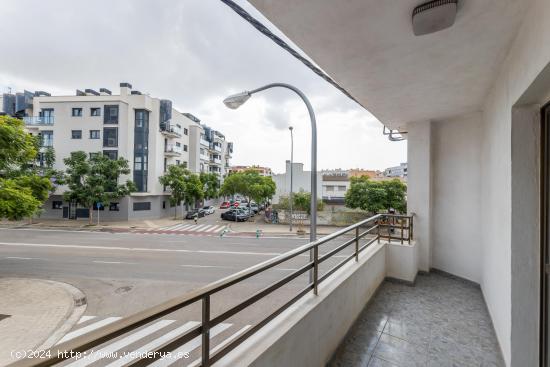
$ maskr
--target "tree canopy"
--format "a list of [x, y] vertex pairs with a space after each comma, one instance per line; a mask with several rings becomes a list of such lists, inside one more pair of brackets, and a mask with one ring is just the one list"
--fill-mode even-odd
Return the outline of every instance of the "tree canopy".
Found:
[[70, 157], [64, 159], [66, 170], [65, 180], [68, 187], [64, 194], [64, 200], [78, 203], [85, 207], [89, 208], [89, 217], [90, 223], [92, 222], [93, 206], [96, 203], [105, 203], [125, 196], [136, 190], [135, 184], [129, 180], [121, 184], [118, 182], [121, 175], [130, 173], [130, 171], [127, 160], [121, 157], [115, 160], [111, 160], [106, 156], [100, 153], [88, 157], [88, 154], [83, 151], [71, 152]]
[[39, 143], [38, 139], [25, 131], [23, 121], [7, 116], [0, 116], [0, 218], [6, 218], [12, 220], [17, 220], [27, 217], [31, 217], [38, 212], [54, 187], [51, 181], [51, 176], [36, 169], [35, 161], [39, 150]]
[[[201, 200], [204, 196], [204, 184], [198, 175], [191, 172], [181, 165], [170, 165], [167, 171], [164, 175], [159, 177], [159, 182], [163, 185], [170, 189], [170, 204], [175, 207], [181, 203], [190, 204], [195, 204], [196, 200]], [[174, 214], [176, 217], [176, 208]]]
[[219, 194], [220, 184], [220, 179], [218, 175], [214, 173], [206, 173], [202, 172], [199, 177], [202, 185], [203, 186], [204, 198], [207, 199], [217, 198]]
[[268, 176], [261, 176], [256, 170], [246, 170], [246, 171], [230, 174], [225, 180], [220, 190], [221, 195], [232, 196], [236, 194], [240, 194], [259, 203], [270, 200], [276, 192], [276, 185], [272, 178]]
[[373, 213], [377, 213], [381, 211], [388, 211], [393, 208], [397, 211], [402, 213], [406, 212], [406, 192], [407, 188], [404, 183], [397, 179], [385, 181], [372, 181], [367, 176], [351, 177], [351, 187], [347, 192], [345, 198], [345, 203], [348, 208], [358, 208]]
[[[311, 215], [311, 193], [304, 191], [300, 191], [296, 193], [293, 193], [292, 197], [293, 199], [292, 204], [293, 210], [300, 211], [304, 211]], [[281, 209], [287, 210], [291, 208], [289, 204], [290, 201], [288, 196], [280, 196], [278, 207]], [[324, 208], [324, 202], [320, 199], [318, 199], [317, 204], [317, 211], [322, 211]]]

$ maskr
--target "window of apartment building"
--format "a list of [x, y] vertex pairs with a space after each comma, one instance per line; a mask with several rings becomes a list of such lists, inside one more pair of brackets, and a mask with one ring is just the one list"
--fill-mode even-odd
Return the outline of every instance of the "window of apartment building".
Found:
[[162, 204], [162, 209], [166, 209], [166, 201], [163, 201]]
[[53, 123], [54, 117], [54, 109], [52, 108], [43, 108], [39, 113], [39, 118], [40, 116], [43, 122], [43, 123], [48, 124]]
[[176, 146], [179, 147], [181, 147], [181, 143], [177, 142], [176, 141]]
[[166, 172], [167, 168], [167, 158], [165, 157], [164, 159], [163, 172]]
[[118, 128], [114, 127], [107, 127], [103, 129], [103, 146], [106, 147], [117, 147], [118, 145]]
[[90, 134], [89, 138], [92, 139], [100, 139], [100, 130], [90, 130], [89, 133]]
[[188, 130], [189, 129], [185, 128], [182, 130], [184, 131], [184, 135], [188, 135]]
[[327, 185], [326, 188], [327, 191], [333, 191], [335, 190], [335, 186], [331, 185]]
[[338, 186], [338, 191], [346, 191], [346, 186]]
[[89, 158], [92, 159], [97, 157], [102, 153], [96, 152], [92, 152], [90, 153], [89, 154]]
[[176, 165], [180, 165], [180, 160], [176, 160]]
[[75, 117], [82, 117], [82, 108], [72, 108], [72, 116]]
[[119, 211], [119, 203], [117, 202], [111, 202], [109, 205], [109, 211]]
[[148, 148], [149, 126], [149, 111], [142, 109], [136, 109], [135, 112], [134, 139], [134, 165], [133, 180], [136, 185], [138, 192], [147, 192], [148, 182], [147, 178], [148, 174]]
[[47, 131], [45, 130], [40, 132], [39, 135], [42, 148], [43, 147], [52, 147], [53, 145], [53, 131]]
[[62, 203], [63, 205], [62, 201], [52, 201], [52, 209], [62, 209]]
[[133, 205], [133, 210], [136, 211], [146, 211], [151, 209], [151, 202], [134, 202]]
[[187, 152], [188, 150], [188, 146], [184, 144], [183, 147], [183, 151]]
[[187, 168], [188, 167], [188, 163], [189, 162], [185, 161], [183, 163], [182, 161], [183, 168]]
[[90, 115], [93, 116], [100, 116], [101, 114], [101, 109], [98, 107], [93, 107], [95, 108], [90, 108]]
[[81, 139], [82, 137], [82, 130], [71, 130], [71, 138], [74, 139]]
[[104, 108], [104, 123], [109, 124], [117, 124], [118, 122], [119, 110], [119, 106], [117, 105], [105, 105]]
[[114, 160], [118, 159], [118, 151], [116, 150], [104, 150], [103, 153], [105, 157], [106, 155], [109, 159]]

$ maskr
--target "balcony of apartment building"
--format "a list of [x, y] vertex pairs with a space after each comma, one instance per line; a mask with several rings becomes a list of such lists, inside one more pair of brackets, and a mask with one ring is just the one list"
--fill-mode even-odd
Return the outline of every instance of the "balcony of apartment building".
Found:
[[201, 135], [200, 138], [200, 145], [204, 147], [209, 149], [210, 147], [210, 142], [207, 140], [206, 139], [204, 135]]
[[[289, 251], [172, 300], [117, 321], [95, 333], [57, 347], [78, 351], [89, 349], [160, 318], [180, 308], [192, 307], [200, 313], [200, 323], [151, 349], [164, 352], [193, 344], [202, 348], [194, 366], [398, 366], [548, 366], [549, 304], [548, 295], [550, 192], [550, 96], [550, 16], [546, 0], [464, 2], [440, 1], [415, 9], [421, 2], [385, 2], [370, 0], [351, 0], [334, 6], [332, 1], [250, 0], [253, 5], [297, 45], [338, 83], [339, 87], [372, 112], [391, 132], [390, 141], [407, 140], [407, 212], [400, 215], [379, 214]], [[220, 345], [211, 336], [226, 320], [253, 307], [264, 308], [263, 318]], [[238, 290], [239, 285], [269, 271], [272, 281], [225, 310], [215, 301], [218, 293]], [[290, 287], [295, 292], [288, 298], [275, 297], [280, 287]]]
[[217, 165], [221, 165], [222, 163], [221, 156], [219, 155], [212, 155], [210, 159], [210, 162]]
[[215, 141], [213, 144], [213, 150], [220, 153], [222, 152], [222, 144], [219, 142]]
[[182, 131], [181, 126], [178, 125], [170, 122], [160, 123], [160, 132], [164, 135], [168, 137], [175, 138], [181, 137], [182, 135]]
[[53, 115], [51, 116], [29, 116], [23, 117], [23, 120], [26, 126], [47, 126], [54, 125], [55, 119]]
[[165, 156], [178, 156], [182, 154], [182, 147], [175, 144], [165, 144], [164, 152]]

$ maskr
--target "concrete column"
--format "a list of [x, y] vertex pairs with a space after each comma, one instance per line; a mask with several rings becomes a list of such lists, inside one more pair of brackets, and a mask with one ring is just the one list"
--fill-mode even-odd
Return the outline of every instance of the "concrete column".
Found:
[[432, 210], [432, 179], [431, 181], [432, 172], [431, 156], [432, 132], [431, 121], [423, 121], [407, 124], [408, 158], [407, 196], [408, 204], [408, 213], [415, 213], [414, 222], [414, 236], [419, 246], [418, 257], [418, 262], [419, 270], [429, 271], [431, 266], [432, 252], [431, 236]]

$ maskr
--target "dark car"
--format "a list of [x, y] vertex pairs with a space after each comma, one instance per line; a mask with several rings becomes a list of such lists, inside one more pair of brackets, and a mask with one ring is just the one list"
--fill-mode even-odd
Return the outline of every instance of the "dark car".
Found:
[[231, 209], [221, 214], [221, 219], [223, 220], [236, 221], [244, 221], [248, 220], [249, 216], [242, 210], [235, 208], [236, 209]]
[[198, 218], [203, 217], [207, 214], [206, 213], [205, 210], [201, 208], [202, 209], [195, 209], [191, 210], [186, 213], [186, 219], [193, 219], [196, 215]]

